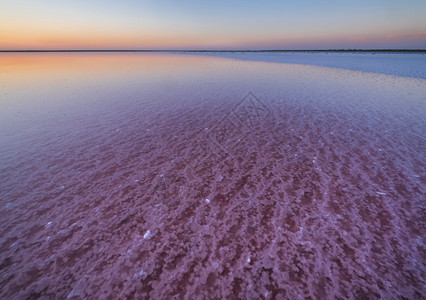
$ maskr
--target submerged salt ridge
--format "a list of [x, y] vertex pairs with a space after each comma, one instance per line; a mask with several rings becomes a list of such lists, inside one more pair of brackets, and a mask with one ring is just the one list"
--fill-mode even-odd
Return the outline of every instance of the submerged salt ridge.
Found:
[[274, 52], [248, 53], [230, 53], [224, 52], [220, 53], [216, 52], [206, 54], [208, 55], [238, 59], [245, 60], [297, 64], [312, 65], [339, 68], [351, 70], [377, 73], [398, 76], [426, 79], [426, 53], [379, 53], [363, 53], [359, 52], [347, 53], [337, 53], [333, 52], [317, 53], [278, 53]]
[[[116, 101], [106, 101], [101, 105], [68, 114], [68, 119], [53, 118], [37, 122], [30, 131], [13, 134], [11, 129], [1, 155], [1, 214], [0, 273], [1, 297], [112, 298], [264, 298], [398, 298], [420, 299], [425, 297], [424, 199], [426, 194], [425, 149], [426, 84], [423, 80], [293, 65], [276, 65], [203, 58], [208, 75], [189, 81], [181, 77], [186, 68], [171, 66], [168, 74], [171, 78], [160, 91], [145, 90], [152, 82], [141, 80], [125, 85], [135, 97], [126, 99], [127, 91], [118, 89]], [[251, 91], [267, 108], [254, 115], [242, 115], [236, 106]], [[123, 72], [124, 82], [130, 82], [135, 75]], [[224, 120], [237, 126], [220, 127]], [[222, 80], [227, 74], [232, 74], [232, 81]], [[154, 61], [163, 58], [146, 56]]]

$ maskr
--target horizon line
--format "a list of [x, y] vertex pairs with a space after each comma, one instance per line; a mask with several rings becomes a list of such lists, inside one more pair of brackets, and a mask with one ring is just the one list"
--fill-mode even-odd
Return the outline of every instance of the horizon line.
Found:
[[15, 49], [11, 50], [0, 50], [0, 53], [29, 53], [58, 52], [56, 53], [63, 52], [69, 53], [72, 52], [188, 52], [192, 53], [201, 52], [426, 52], [426, 49], [308, 49], [304, 50], [288, 49], [256, 49], [258, 50], [242, 49], [229, 50], [223, 49], [194, 49], [190, 50], [184, 49], [25, 49], [27, 50], [19, 49]]

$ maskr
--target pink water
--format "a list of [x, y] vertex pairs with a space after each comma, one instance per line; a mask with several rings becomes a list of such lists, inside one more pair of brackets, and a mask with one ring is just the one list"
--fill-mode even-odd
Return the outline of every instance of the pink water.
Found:
[[120, 299], [124, 298], [181, 299], [223, 298], [227, 299], [370, 298], [398, 298], [421, 299], [426, 297], [425, 266], [426, 130], [426, 80], [310, 66], [237, 61], [219, 58], [164, 54], [63, 54], [35, 55], [0, 55], [0, 121], [0, 299]]

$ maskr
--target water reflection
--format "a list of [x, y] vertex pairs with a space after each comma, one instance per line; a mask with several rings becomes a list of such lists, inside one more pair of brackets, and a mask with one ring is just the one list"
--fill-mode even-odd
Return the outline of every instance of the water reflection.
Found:
[[426, 86], [423, 80], [309, 66], [241, 61], [200, 56], [161, 54], [36, 54], [0, 55], [1, 72], [0, 149], [0, 211], [2, 278], [2, 298], [27, 297], [45, 292], [60, 299], [70, 295], [123, 297], [130, 290], [135, 297], [170, 298], [178, 292], [193, 299], [208, 296], [245, 298], [264, 295], [267, 289], [279, 297], [330, 295], [348, 296], [357, 285], [368, 295], [403, 295], [410, 299], [422, 293], [421, 266], [410, 261], [421, 261], [425, 249], [420, 242], [425, 224], [422, 212], [424, 198], [425, 102]]

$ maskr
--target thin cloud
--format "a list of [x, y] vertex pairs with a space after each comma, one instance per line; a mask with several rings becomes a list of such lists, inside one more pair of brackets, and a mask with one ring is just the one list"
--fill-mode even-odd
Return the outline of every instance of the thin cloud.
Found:
[[391, 39], [395, 38], [406, 37], [413, 37], [426, 36], [426, 32], [415, 32], [413, 33], [405, 33], [389, 34], [388, 33], [387, 38]]
[[364, 41], [368, 38], [364, 37], [353, 37], [349, 40], [354, 41]]

